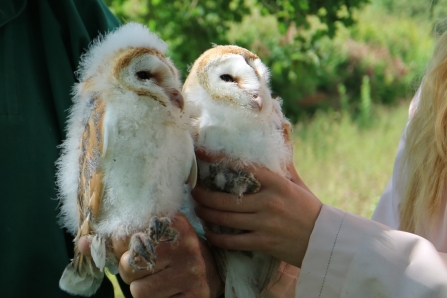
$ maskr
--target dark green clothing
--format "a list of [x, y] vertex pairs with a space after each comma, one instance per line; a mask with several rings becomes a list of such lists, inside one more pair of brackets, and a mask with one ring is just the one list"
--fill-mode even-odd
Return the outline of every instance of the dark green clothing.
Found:
[[[71, 100], [70, 92], [75, 80], [75, 72], [81, 55], [99, 32], [106, 32], [120, 24], [100, 0], [0, 0], [0, 242], [0, 297], [72, 297], [59, 289], [58, 282], [64, 269], [72, 256], [73, 245], [71, 236], [64, 233], [57, 223], [58, 206], [55, 183], [55, 163], [59, 154], [57, 147], [65, 137], [64, 127]], [[113, 297], [111, 284], [106, 281], [96, 297]]]

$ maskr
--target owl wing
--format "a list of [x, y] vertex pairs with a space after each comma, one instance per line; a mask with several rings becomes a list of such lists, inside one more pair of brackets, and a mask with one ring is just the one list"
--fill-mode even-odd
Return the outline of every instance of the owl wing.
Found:
[[285, 144], [286, 144], [291, 148], [292, 148], [291, 135], [292, 130], [292, 126], [290, 122], [284, 115], [281, 108], [281, 104], [280, 99], [276, 98], [274, 100], [273, 111], [274, 115], [275, 113], [275, 119], [279, 119], [275, 122], [277, 129], [282, 130]]
[[104, 102], [101, 99], [97, 98], [89, 102], [90, 114], [84, 128], [80, 142], [81, 154], [79, 158], [79, 163], [80, 173], [78, 187], [78, 231], [75, 240], [75, 246], [74, 257], [72, 261], [65, 269], [59, 283], [61, 288], [70, 293], [85, 296], [91, 296], [99, 287], [104, 276], [103, 269], [105, 265], [106, 255], [105, 243], [104, 239], [96, 235], [92, 238], [90, 247], [92, 256], [88, 257], [80, 253], [78, 246], [78, 241], [81, 236], [93, 235], [91, 223], [98, 215], [104, 191], [103, 174], [100, 165], [100, 159], [105, 155], [109, 141], [111, 132], [107, 128], [105, 108]]
[[292, 127], [291, 123], [283, 116], [282, 123], [282, 127], [284, 139], [286, 144], [288, 144], [291, 148], [292, 146], [291, 137]]
[[110, 133], [106, 128], [104, 121], [106, 117], [105, 108], [105, 104], [101, 99], [97, 98], [92, 101], [91, 113], [85, 127], [81, 141], [81, 156], [79, 162], [80, 170], [80, 175], [78, 191], [78, 204], [79, 228], [77, 237], [91, 234], [91, 222], [98, 214], [104, 190], [103, 177], [104, 177], [102, 169], [100, 167], [100, 158], [104, 156], [107, 150], [107, 146], [109, 145]]
[[197, 181], [197, 176], [198, 172], [197, 167], [197, 162], [195, 154], [192, 154], [192, 159], [190, 172], [188, 177], [186, 181], [187, 184], [190, 185], [190, 186], [192, 190], [195, 186]]

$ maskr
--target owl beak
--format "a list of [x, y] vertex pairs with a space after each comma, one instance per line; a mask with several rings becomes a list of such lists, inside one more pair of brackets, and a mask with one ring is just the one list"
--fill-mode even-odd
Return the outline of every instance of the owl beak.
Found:
[[259, 110], [260, 112], [262, 109], [263, 105], [263, 101], [261, 97], [257, 94], [256, 94], [252, 96], [251, 106], [254, 108]]
[[183, 111], [184, 105], [184, 99], [182, 95], [182, 93], [175, 89], [172, 89], [167, 91], [167, 94], [170, 100], [173, 105], [178, 107], [182, 111]]

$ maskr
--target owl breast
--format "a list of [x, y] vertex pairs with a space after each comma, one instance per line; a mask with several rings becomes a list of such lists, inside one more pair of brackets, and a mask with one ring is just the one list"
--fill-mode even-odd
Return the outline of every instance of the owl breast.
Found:
[[107, 153], [101, 161], [101, 166], [103, 170], [105, 187], [102, 205], [95, 228], [98, 233], [120, 237], [147, 228], [152, 215], [164, 216], [170, 216], [179, 208], [185, 196], [185, 181], [188, 176], [191, 165], [189, 161], [194, 153], [192, 141], [186, 129], [174, 121], [169, 122], [170, 114], [154, 100], [143, 100], [136, 98], [130, 102], [110, 101], [106, 109], [106, 119], [113, 119], [106, 122], [106, 129], [110, 130]]
[[209, 108], [204, 110], [200, 120], [200, 134], [198, 139], [197, 146], [201, 146], [212, 152], [224, 151], [228, 156], [241, 161], [246, 164], [255, 163], [266, 167], [280, 174], [285, 175], [287, 164], [290, 162], [292, 154], [290, 147], [285, 141], [282, 128], [279, 129], [274, 118], [268, 119], [261, 118], [249, 113], [245, 112], [240, 109], [236, 110], [233, 107], [220, 105], [219, 108]]

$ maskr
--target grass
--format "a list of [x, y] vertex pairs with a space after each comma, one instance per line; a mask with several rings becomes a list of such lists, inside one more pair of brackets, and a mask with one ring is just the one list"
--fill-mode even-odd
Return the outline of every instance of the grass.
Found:
[[294, 162], [301, 177], [318, 198], [326, 204], [369, 218], [372, 214], [379, 199], [392, 173], [395, 155], [400, 137], [407, 121], [409, 103], [405, 102], [394, 108], [373, 107], [370, 121], [366, 127], [360, 126], [347, 114], [338, 112], [318, 113], [310, 122], [298, 124], [295, 128], [293, 136], [294, 148]]

